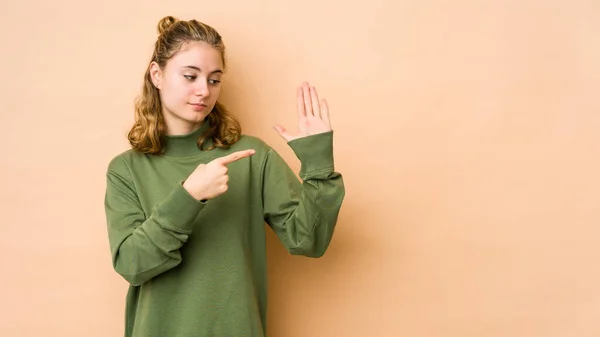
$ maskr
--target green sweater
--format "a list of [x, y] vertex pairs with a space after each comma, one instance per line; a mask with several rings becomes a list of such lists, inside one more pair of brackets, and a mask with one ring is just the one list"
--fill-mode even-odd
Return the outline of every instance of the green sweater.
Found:
[[[123, 152], [110, 161], [107, 172], [105, 207], [113, 267], [130, 284], [126, 299], [125, 322], [125, 337], [266, 336], [267, 284], [265, 223], [271, 227], [290, 254], [319, 257], [324, 254], [331, 240], [345, 192], [342, 176], [334, 171], [333, 150], [333, 131], [295, 140], [288, 143], [300, 161], [300, 181], [278, 153], [258, 138], [245, 135], [229, 149], [199, 150], [195, 144], [205, 126], [187, 135], [167, 137], [165, 156], [146, 155], [130, 150]], [[229, 164], [229, 188], [227, 192], [206, 202], [197, 201], [182, 187], [182, 182], [198, 165], [233, 152], [251, 148], [257, 150], [254, 155]]]

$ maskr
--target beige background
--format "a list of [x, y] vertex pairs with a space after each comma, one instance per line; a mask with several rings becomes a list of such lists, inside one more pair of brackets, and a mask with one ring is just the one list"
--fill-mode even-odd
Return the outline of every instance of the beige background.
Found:
[[201, 19], [217, 28], [225, 38], [230, 64], [222, 99], [242, 120], [245, 132], [262, 137], [280, 151], [296, 171], [300, 167], [292, 152], [271, 127], [276, 121], [293, 128], [295, 121], [295, 85], [308, 78], [329, 101], [336, 135], [336, 167], [346, 176], [347, 196], [335, 238], [326, 256], [317, 260], [288, 256], [273, 235], [269, 233], [270, 301], [269, 336], [552, 337], [600, 337], [599, 188], [600, 2], [595, 0], [395, 1], [238, 1], [43, 1], [3, 1], [0, 7], [1, 70], [1, 222], [0, 336], [121, 336], [126, 284], [111, 268], [103, 209], [104, 173], [109, 159], [128, 147], [124, 136], [132, 120], [132, 99], [138, 92], [156, 34], [156, 23], [164, 15]]

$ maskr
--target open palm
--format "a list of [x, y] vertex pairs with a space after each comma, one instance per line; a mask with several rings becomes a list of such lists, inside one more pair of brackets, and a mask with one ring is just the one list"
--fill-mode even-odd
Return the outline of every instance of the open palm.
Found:
[[282, 125], [275, 125], [275, 129], [280, 135], [284, 139], [288, 142], [297, 139], [321, 133], [327, 132], [332, 130], [327, 102], [325, 99], [319, 100], [316, 89], [308, 84], [307, 82], [303, 82], [297, 89], [297, 103], [298, 125], [298, 129], [296, 133], [290, 133]]

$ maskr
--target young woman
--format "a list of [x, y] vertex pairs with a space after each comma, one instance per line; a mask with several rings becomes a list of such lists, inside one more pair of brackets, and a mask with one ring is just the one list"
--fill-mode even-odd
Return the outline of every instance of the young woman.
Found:
[[225, 48], [220, 35], [211, 27], [195, 20], [181, 21], [169, 16], [158, 22], [159, 35], [150, 63], [144, 76], [143, 93], [136, 102], [135, 122], [128, 135], [132, 148], [116, 156], [108, 165], [105, 207], [113, 267], [130, 285], [126, 300], [125, 337], [265, 336], [267, 295], [265, 223], [271, 227], [291, 254], [319, 257], [324, 254], [331, 240], [345, 192], [342, 176], [334, 170], [332, 135], [328, 107], [324, 100], [320, 101], [314, 88], [304, 82], [298, 89], [298, 133], [290, 133], [280, 126], [275, 127], [301, 161], [300, 182], [279, 154], [258, 138], [241, 134], [239, 123], [218, 101], [225, 64]]

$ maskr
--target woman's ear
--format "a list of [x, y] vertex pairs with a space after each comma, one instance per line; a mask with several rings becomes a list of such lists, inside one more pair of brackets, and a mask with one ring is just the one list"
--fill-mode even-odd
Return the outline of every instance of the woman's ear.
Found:
[[150, 63], [150, 76], [153, 84], [157, 89], [161, 89], [162, 71], [162, 70], [158, 64], [154, 61]]

